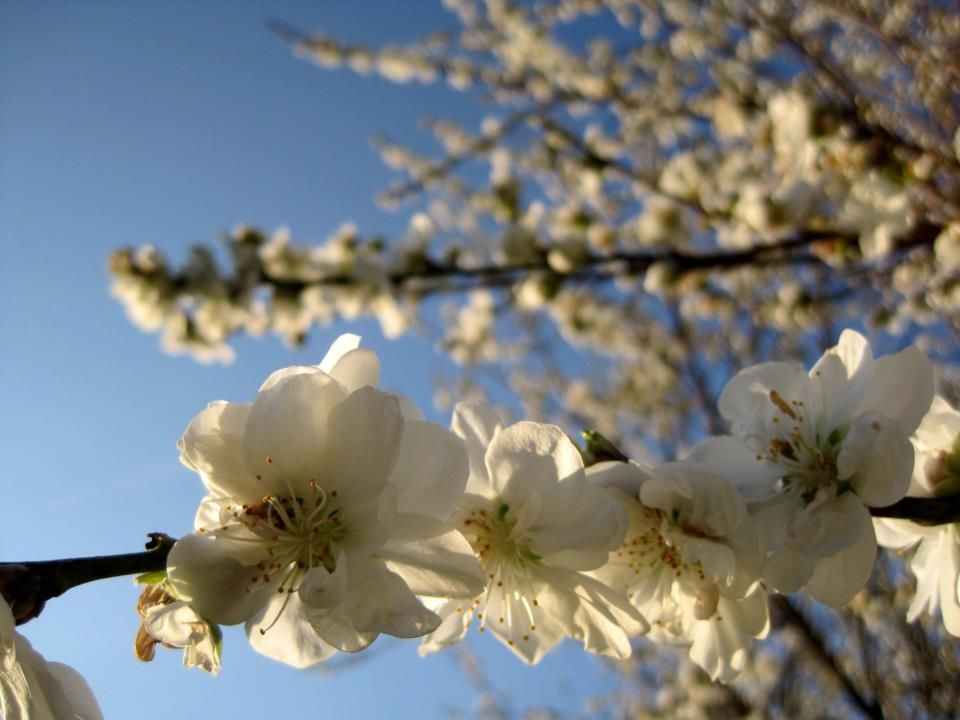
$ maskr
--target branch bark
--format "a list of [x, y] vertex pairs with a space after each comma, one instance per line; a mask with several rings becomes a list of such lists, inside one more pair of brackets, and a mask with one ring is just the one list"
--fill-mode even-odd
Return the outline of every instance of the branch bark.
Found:
[[103, 556], [87, 557], [42, 561], [0, 564], [0, 593], [10, 606], [18, 625], [39, 616], [48, 600], [59, 596], [73, 588], [92, 581], [128, 575], [165, 570], [168, 553], [175, 543], [174, 539], [163, 533], [150, 533], [145, 552]]

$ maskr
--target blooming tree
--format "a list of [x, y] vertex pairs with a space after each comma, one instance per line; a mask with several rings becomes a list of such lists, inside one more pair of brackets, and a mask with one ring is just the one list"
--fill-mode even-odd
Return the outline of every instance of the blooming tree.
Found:
[[[960, 433], [960, 73], [956, 8], [940, 2], [786, 2], [570, 0], [536, 4], [447, 0], [460, 28], [405, 47], [368, 48], [273, 25], [299, 56], [325, 67], [377, 73], [394, 82], [444, 82], [485, 102], [475, 128], [435, 118], [427, 124], [441, 149], [431, 158], [381, 138], [382, 158], [403, 176], [382, 200], [413, 207], [406, 236], [386, 241], [347, 223], [317, 245], [294, 246], [289, 231], [238, 227], [228, 236], [229, 270], [203, 245], [177, 268], [154, 246], [119, 250], [110, 260], [114, 293], [138, 328], [161, 333], [163, 349], [209, 362], [233, 359], [232, 336], [273, 332], [298, 346], [314, 325], [373, 314], [389, 337], [439, 324], [439, 345], [465, 372], [436, 398], [453, 411], [450, 430], [429, 422], [408, 399], [378, 390], [380, 360], [352, 335], [341, 336], [320, 363], [279, 369], [245, 402], [212, 402], [187, 425], [178, 449], [206, 490], [191, 534], [177, 540], [156, 534], [145, 554], [0, 566], [0, 589], [17, 623], [36, 617], [46, 600], [90, 579], [136, 573], [142, 586], [137, 656], [148, 661], [159, 644], [184, 650], [184, 664], [215, 673], [222, 663], [219, 626], [242, 624], [255, 651], [299, 669], [340, 652], [360, 653], [382, 634], [419, 639], [422, 654], [457, 644], [471, 626], [494, 635], [525, 663], [535, 663], [567, 637], [596, 654], [619, 659], [629, 687], [660, 686], [656, 694], [628, 693], [608, 701], [650, 716], [859, 713], [869, 717], [948, 714], [960, 701], [952, 676], [960, 667]], [[7, 622], [0, 689], [5, 717], [28, 717], [99, 716], [85, 683], [36, 655]], [[798, 704], [814, 682], [835, 690]]]

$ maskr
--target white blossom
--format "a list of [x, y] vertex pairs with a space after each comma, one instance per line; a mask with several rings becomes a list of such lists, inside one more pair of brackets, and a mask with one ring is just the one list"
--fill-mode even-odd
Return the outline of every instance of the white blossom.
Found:
[[83, 677], [75, 669], [60, 663], [47, 661], [33, 649], [29, 641], [16, 631], [14, 617], [7, 602], [0, 596], [0, 716], [6, 720], [102, 720], [103, 715], [93, 694]]
[[471, 473], [459, 515], [460, 525], [486, 572], [486, 590], [471, 599], [446, 601], [437, 608], [443, 624], [421, 644], [421, 653], [433, 652], [461, 640], [473, 619], [527, 663], [536, 663], [565, 636], [579, 640], [589, 652], [623, 658], [631, 654], [629, 638], [646, 631], [649, 626], [621, 593], [585, 573], [604, 564], [610, 551], [621, 544], [626, 528], [625, 512], [611, 496], [586, 481], [580, 452], [558, 427], [523, 421], [505, 428], [492, 408], [478, 403], [459, 403], [454, 411], [453, 430], [467, 442]]
[[276, 372], [262, 385], [253, 404], [213, 403], [195, 418], [180, 441], [181, 461], [200, 474], [209, 493], [197, 513], [195, 532], [176, 543], [168, 560], [168, 576], [178, 596], [209, 621], [228, 625], [244, 622], [255, 649], [300, 668], [328, 657], [334, 650], [359, 651], [383, 632], [401, 637], [417, 637], [433, 630], [441, 620], [416, 597], [468, 597], [482, 588], [482, 575], [468, 543], [448, 522], [467, 481], [467, 460], [461, 441], [445, 430], [423, 420], [409, 402], [376, 390], [380, 366], [375, 354], [358, 348], [359, 337], [342, 335], [319, 366], [290, 367]]
[[634, 464], [604, 462], [587, 470], [592, 482], [617, 489], [630, 519], [625, 542], [594, 575], [623, 590], [653, 626], [650, 637], [657, 642], [689, 645], [689, 656], [715, 680], [730, 681], [744, 668], [754, 638], [765, 636], [769, 628], [766, 594], [758, 584], [763, 555], [757, 528], [734, 486], [697, 463], [683, 461], [663, 464], [651, 473]]
[[801, 367], [781, 362], [765, 363], [740, 371], [726, 386], [719, 400], [719, 411], [731, 423], [733, 436], [710, 438], [695, 449], [690, 457], [725, 474], [737, 483], [758, 517], [770, 554], [762, 575], [768, 585], [779, 592], [790, 593], [805, 587], [812, 596], [832, 606], [842, 606], [866, 583], [875, 560], [876, 540], [867, 506], [889, 506], [907, 493], [913, 465], [913, 450], [909, 439], [933, 397], [933, 374], [929, 359], [913, 347], [875, 361], [868, 343], [859, 333], [848, 330], [842, 334], [838, 345], [827, 351], [807, 374]]
[[[908, 620], [913, 621], [923, 612], [933, 614], [940, 608], [946, 630], [953, 635], [960, 637], [960, 534], [957, 523], [929, 526], [898, 519], [875, 519], [878, 542], [885, 547], [904, 549], [917, 546], [909, 566], [917, 580], [916, 592], [907, 614]], [[916, 453], [910, 495], [921, 497], [959, 496], [960, 492], [960, 413], [938, 395], [911, 439]]]

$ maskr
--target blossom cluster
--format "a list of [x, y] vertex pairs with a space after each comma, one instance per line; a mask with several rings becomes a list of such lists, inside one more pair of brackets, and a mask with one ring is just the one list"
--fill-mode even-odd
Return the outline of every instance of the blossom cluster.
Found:
[[216, 626], [243, 624], [255, 650], [294, 667], [305, 668], [341, 652], [361, 652], [381, 634], [421, 639], [422, 655], [459, 643], [471, 626], [495, 637], [526, 663], [535, 663], [567, 637], [591, 652], [617, 658], [630, 657], [634, 637], [687, 648], [690, 658], [714, 679], [729, 682], [744, 668], [753, 642], [769, 631], [768, 595], [801, 591], [835, 608], [846, 604], [866, 585], [879, 542], [900, 547], [921, 543], [912, 565], [920, 581], [912, 614], [941, 606], [948, 631], [957, 632], [960, 543], [954, 527], [932, 528], [871, 518], [871, 509], [889, 506], [911, 494], [944, 495], [960, 491], [960, 414], [935, 397], [933, 369], [925, 355], [913, 347], [876, 359], [863, 335], [848, 329], [808, 372], [790, 363], [767, 363], [744, 369], [728, 383], [718, 402], [731, 434], [707, 438], [679, 459], [653, 464], [620, 459], [595, 462], [557, 426], [525, 421], [510, 424], [489, 405], [467, 400], [456, 405], [450, 431], [427, 421], [408, 399], [378, 390], [380, 361], [352, 335], [342, 335], [319, 365], [279, 369], [263, 383], [252, 404], [215, 402], [194, 418], [179, 442], [182, 462], [199, 474], [207, 491], [196, 516], [195, 531], [174, 545], [156, 597], [142, 613], [152, 640], [188, 649], [184, 662], [211, 669], [211, 633]]
[[[382, 199], [389, 205], [418, 198], [408, 229], [389, 239], [367, 236], [350, 223], [298, 247], [287, 232], [237, 228], [228, 235], [229, 266], [215, 262], [216, 251], [200, 245], [179, 265], [150, 246], [119, 251], [112, 260], [113, 292], [138, 328], [161, 334], [164, 350], [216, 362], [233, 358], [232, 336], [274, 333], [297, 345], [312, 327], [364, 315], [375, 317], [390, 338], [420, 325], [440, 326], [439, 347], [478, 376], [496, 363], [524, 404], [524, 415], [603, 428], [634, 446], [670, 444], [682, 432], [684, 412], [705, 412], [684, 395], [692, 372], [673, 328], [682, 323], [691, 347], [701, 349], [703, 374], [727, 376], [732, 366], [770, 357], [752, 351], [751, 331], [768, 334], [787, 357], [810, 354], [825, 316], [842, 325], [862, 320], [896, 338], [913, 337], [933, 356], [956, 358], [946, 338], [960, 302], [960, 175], [955, 98], [945, 90], [957, 86], [956, 19], [919, 0], [906, 0], [893, 11], [877, 0], [842, 7], [776, 0], [747, 12], [723, 0], [638, 3], [631, 0], [565, 0], [555, 3], [448, 0], [456, 28], [405, 46], [365, 47], [322, 35], [279, 29], [297, 55], [324, 68], [340, 67], [397, 82], [443, 83], [483, 101], [473, 121], [426, 120], [437, 149], [426, 153], [383, 138], [376, 143], [383, 160], [399, 177]], [[601, 371], [589, 379], [572, 372], [531, 373], [529, 357], [546, 345], [550, 351], [575, 352]], [[436, 324], [421, 300], [441, 292], [451, 297]], [[570, 42], [573, 25], [590, 41]]]

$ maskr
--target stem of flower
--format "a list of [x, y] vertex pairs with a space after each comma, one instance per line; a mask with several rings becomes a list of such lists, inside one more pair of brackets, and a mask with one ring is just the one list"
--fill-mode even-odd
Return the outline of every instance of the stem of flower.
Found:
[[115, 555], [62, 559], [56, 560], [0, 564], [0, 593], [11, 607], [17, 624], [22, 624], [38, 616], [42, 611], [47, 600], [59, 596], [73, 588], [92, 581], [127, 575], [164, 570], [169, 553], [176, 540], [163, 533], [150, 533], [145, 552]]

